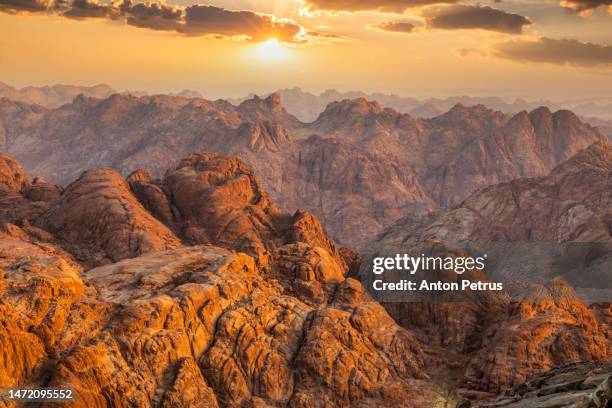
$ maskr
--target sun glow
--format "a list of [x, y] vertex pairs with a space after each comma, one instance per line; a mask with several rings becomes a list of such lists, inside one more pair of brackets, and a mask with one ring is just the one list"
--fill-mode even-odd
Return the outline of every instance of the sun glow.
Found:
[[256, 52], [257, 57], [262, 60], [267, 61], [277, 61], [282, 60], [286, 58], [288, 54], [286, 47], [281, 44], [277, 39], [273, 38], [257, 45]]

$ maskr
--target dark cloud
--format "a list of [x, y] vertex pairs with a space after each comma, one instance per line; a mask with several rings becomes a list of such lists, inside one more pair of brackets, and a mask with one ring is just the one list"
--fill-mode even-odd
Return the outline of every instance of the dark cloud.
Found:
[[309, 38], [324, 37], [324, 33], [317, 33], [317, 36], [311, 35], [296, 22], [286, 19], [279, 19], [274, 16], [248, 11], [232, 11], [217, 7], [205, 5], [195, 5], [183, 7], [154, 2], [132, 4], [130, 0], [100, 3], [96, 0], [0, 0], [0, 11], [12, 13], [27, 12], [45, 12], [58, 14], [67, 18], [78, 19], [98, 18], [114, 20], [123, 19], [128, 25], [155, 30], [169, 31], [191, 36], [211, 36], [218, 38], [241, 36], [253, 41], [260, 41], [272, 38], [286, 42], [303, 42]]
[[447, 6], [426, 10], [423, 16], [424, 17], [428, 28], [433, 28], [449, 30], [460, 29], [481, 29], [499, 32], [516, 34], [521, 33], [524, 26], [532, 24], [529, 19], [521, 15], [506, 12], [501, 10], [486, 6], [458, 5]]
[[560, 3], [562, 7], [566, 8], [566, 9], [578, 12], [584, 12], [589, 11], [602, 6], [608, 6], [612, 7], [612, 0], [562, 0]]
[[434, 4], [451, 3], [455, 3], [460, 0], [306, 0], [306, 4], [309, 9], [314, 10], [341, 11], [348, 11], [353, 12], [357, 11], [374, 10], [386, 11], [400, 13], [409, 8], [420, 7]]
[[272, 16], [259, 14], [251, 11], [231, 11], [218, 7], [202, 5], [194, 5], [185, 8], [183, 33], [193, 35], [216, 34], [226, 36], [234, 36], [245, 35], [256, 41], [268, 39], [273, 37], [281, 41], [290, 41], [300, 33], [301, 27], [295, 22], [279, 20]]
[[183, 24], [183, 9], [159, 3], [139, 3], [132, 5], [129, 3], [124, 3], [122, 9], [123, 14], [125, 15], [127, 24], [138, 27], [164, 31], [172, 31], [179, 32]]
[[409, 22], [405, 21], [386, 21], [372, 26], [376, 28], [385, 31], [401, 33], [410, 33], [415, 29], [415, 25]]
[[536, 40], [518, 40], [501, 43], [494, 46], [492, 50], [492, 55], [501, 58], [523, 62], [536, 62], [566, 65], [582, 66], [586, 67], [612, 65], [612, 46], [583, 42], [571, 39], [552, 39], [543, 37]]
[[74, 0], [66, 6], [69, 7], [61, 14], [66, 17], [76, 19], [99, 18], [104, 18], [115, 19], [119, 17], [119, 10], [114, 4], [102, 4], [95, 1], [85, 0]]
[[41, 12], [46, 11], [52, 8], [55, 4], [53, 0], [0, 0], [0, 11], [11, 13], [26, 12]]

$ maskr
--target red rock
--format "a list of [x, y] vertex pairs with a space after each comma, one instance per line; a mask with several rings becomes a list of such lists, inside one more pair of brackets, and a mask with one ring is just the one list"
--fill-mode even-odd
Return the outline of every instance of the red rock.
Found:
[[131, 193], [127, 182], [115, 171], [108, 169], [86, 171], [81, 177], [66, 188], [62, 195], [36, 222], [40, 227], [54, 234], [65, 243], [65, 246], [79, 258], [88, 263], [97, 264], [133, 257], [149, 252], [178, 247], [182, 243], [168, 228], [148, 213]]

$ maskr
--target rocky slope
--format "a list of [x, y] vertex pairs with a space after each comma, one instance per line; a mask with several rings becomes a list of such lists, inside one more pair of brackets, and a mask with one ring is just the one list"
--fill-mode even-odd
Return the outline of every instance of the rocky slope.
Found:
[[[455, 363], [450, 366], [457, 369], [458, 394], [473, 398], [485, 396], [473, 390], [494, 394], [521, 383], [534, 373], [579, 361], [609, 361], [612, 342], [609, 330], [608, 306], [589, 303], [594, 300], [609, 302], [612, 286], [609, 274], [612, 261], [612, 145], [599, 141], [558, 166], [547, 176], [530, 179], [519, 179], [485, 188], [473, 194], [459, 206], [451, 210], [406, 217], [382, 233], [362, 254], [361, 275], [367, 283], [374, 257], [406, 253], [416, 256], [423, 254], [456, 257], [463, 253], [476, 254], [487, 252], [489, 256], [483, 272], [489, 280], [504, 282], [508, 293], [473, 299], [468, 292], [464, 300], [479, 300], [466, 303], [391, 303], [384, 305], [403, 326], [415, 331], [420, 339], [433, 346], [431, 352]], [[434, 277], [447, 281], [458, 277], [438, 274]], [[447, 352], [455, 353], [456, 361], [448, 357]], [[420, 272], [430, 277], [433, 272]], [[461, 279], [470, 278], [466, 272]], [[589, 301], [587, 306], [581, 299]]]
[[202, 149], [237, 156], [251, 166], [274, 201], [290, 212], [302, 207], [318, 216], [331, 235], [341, 243], [358, 247], [401, 216], [409, 213], [456, 205], [477, 188], [517, 178], [543, 175], [579, 150], [606, 137], [568, 111], [551, 112], [545, 108], [510, 116], [478, 106], [470, 108], [458, 104], [445, 114], [426, 120], [419, 120], [364, 99], [345, 100], [331, 103], [313, 124], [299, 122], [283, 108], [278, 93], [263, 99], [255, 97], [236, 106], [227, 102], [168, 96], [141, 97], [116, 94], [102, 100], [79, 96], [70, 104], [51, 110], [22, 104], [5, 99], [0, 99], [0, 132], [3, 149], [19, 159], [31, 174], [41, 175], [51, 181], [65, 185], [90, 168], [111, 167], [125, 176], [138, 169], [144, 169], [157, 178], [182, 157]]
[[[425, 371], [425, 356], [413, 333], [398, 326], [381, 305], [372, 299], [358, 281], [346, 276], [350, 261], [324, 233], [317, 219], [307, 213], [286, 214], [276, 208], [246, 165], [236, 159], [208, 153], [187, 156], [157, 181], [140, 170], [126, 180], [110, 169], [89, 170], [62, 191], [42, 202], [27, 197], [30, 183], [19, 164], [9, 156], [0, 157], [0, 195], [22, 196], [20, 203], [40, 204], [38, 211], [26, 211], [22, 217], [3, 220], [0, 243], [0, 387], [31, 386], [69, 387], [75, 391], [75, 407], [138, 406], [206, 406], [210, 407], [273, 406], [307, 407], [328, 406], [394, 406], [410, 399], [414, 406], [428, 406], [437, 397]], [[18, 203], [1, 200], [0, 204], [15, 207]], [[50, 402], [41, 406], [58, 406]]]

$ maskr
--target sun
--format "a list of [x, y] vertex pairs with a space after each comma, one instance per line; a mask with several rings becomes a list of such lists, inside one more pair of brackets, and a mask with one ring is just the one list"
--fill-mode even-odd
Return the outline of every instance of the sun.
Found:
[[256, 46], [256, 54], [259, 59], [267, 61], [277, 61], [282, 60], [286, 58], [288, 53], [286, 47], [281, 44], [276, 38], [271, 38], [261, 43]]

